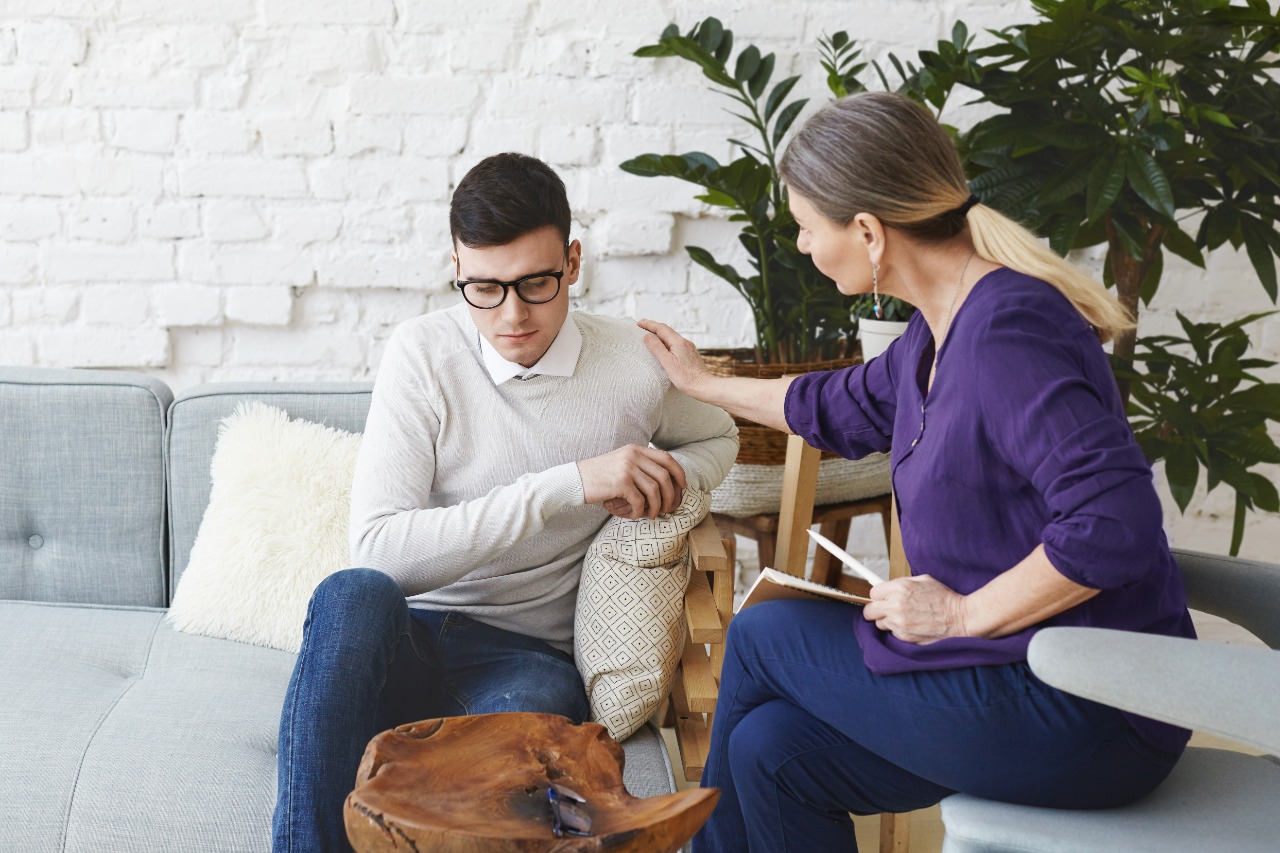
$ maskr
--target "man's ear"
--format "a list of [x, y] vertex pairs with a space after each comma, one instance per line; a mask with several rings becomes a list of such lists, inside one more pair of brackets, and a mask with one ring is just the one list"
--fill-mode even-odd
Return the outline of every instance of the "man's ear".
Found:
[[576, 283], [580, 274], [581, 266], [582, 244], [577, 240], [573, 240], [568, 247], [566, 251], [566, 258], [564, 282], [566, 286], [570, 286]]

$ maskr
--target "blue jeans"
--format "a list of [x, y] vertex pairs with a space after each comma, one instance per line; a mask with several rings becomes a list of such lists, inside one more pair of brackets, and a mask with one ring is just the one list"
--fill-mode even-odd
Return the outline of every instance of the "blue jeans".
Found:
[[848, 605], [828, 602], [778, 601], [759, 604], [736, 616], [730, 626], [709, 755], [702, 783], [722, 789], [717, 808], [694, 840], [697, 852], [857, 851], [850, 813], [904, 812], [932, 805], [955, 791], [1001, 801], [1068, 808], [1098, 808], [1125, 804], [1153, 790], [1172, 769], [1179, 755], [1156, 749], [1136, 735], [1120, 712], [1048, 687], [1024, 663], [881, 676], [867, 670], [850, 621], [859, 615]]
[[304, 625], [303, 640], [282, 708], [278, 756], [278, 800], [273, 823], [273, 849], [279, 853], [323, 853], [350, 850], [343, 822], [343, 802], [354, 786], [355, 774], [368, 741], [378, 732], [419, 719], [510, 711], [527, 711], [561, 714], [581, 723], [589, 712], [585, 691], [571, 655], [533, 638], [495, 628], [458, 613], [409, 609], [402, 589], [387, 575], [370, 569], [347, 569], [327, 577], [313, 593]]

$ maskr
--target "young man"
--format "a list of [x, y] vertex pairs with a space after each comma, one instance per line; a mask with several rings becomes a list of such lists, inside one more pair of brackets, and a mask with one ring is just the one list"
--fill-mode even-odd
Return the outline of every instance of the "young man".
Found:
[[353, 565], [320, 583], [310, 602], [301, 649], [283, 708], [279, 744], [279, 796], [274, 825], [274, 850], [298, 853], [348, 849], [341, 811], [366, 743], [379, 731], [414, 720], [443, 716], [514, 711], [550, 712], [583, 721], [589, 708], [571, 653], [576, 595], [584, 552], [610, 513], [631, 518], [669, 513], [679, 505], [683, 487], [711, 490], [723, 480], [737, 453], [736, 427], [724, 411], [693, 400], [672, 387], [631, 321], [568, 312], [568, 289], [580, 276], [581, 244], [570, 240], [570, 212], [563, 183], [545, 163], [519, 154], [500, 154], [482, 161], [463, 178], [449, 210], [460, 304], [404, 322], [393, 334], [379, 370], [353, 485], [350, 528]]

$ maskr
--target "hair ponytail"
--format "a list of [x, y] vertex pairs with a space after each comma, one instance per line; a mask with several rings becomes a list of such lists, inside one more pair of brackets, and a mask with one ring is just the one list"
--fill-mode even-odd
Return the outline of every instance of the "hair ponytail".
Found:
[[1101, 342], [1105, 343], [1134, 326], [1131, 316], [1114, 295], [1093, 278], [1051, 250], [1027, 228], [989, 207], [978, 203], [969, 212], [967, 218], [971, 236], [977, 253], [980, 257], [1045, 281], [1060, 291], [1095, 330]]
[[971, 196], [953, 143], [927, 110], [904, 96], [887, 93], [859, 93], [832, 101], [808, 119], [789, 144], [778, 166], [782, 178], [827, 218], [844, 225], [860, 212], [872, 213], [884, 224], [928, 242], [947, 240], [969, 227], [976, 253], [985, 259], [1046, 281], [1065, 295], [1105, 343], [1134, 325], [1130, 315], [1113, 294], [1092, 278], [1056, 254], [1026, 228], [980, 202], [961, 215], [960, 210]]

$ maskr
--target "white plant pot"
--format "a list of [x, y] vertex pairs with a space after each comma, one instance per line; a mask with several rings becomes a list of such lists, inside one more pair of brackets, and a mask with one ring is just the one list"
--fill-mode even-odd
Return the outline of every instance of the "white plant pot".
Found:
[[870, 318], [858, 318], [858, 334], [861, 341], [863, 360], [868, 361], [884, 352], [893, 340], [898, 337], [906, 330], [908, 323], [904, 321], [887, 321]]

